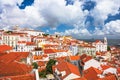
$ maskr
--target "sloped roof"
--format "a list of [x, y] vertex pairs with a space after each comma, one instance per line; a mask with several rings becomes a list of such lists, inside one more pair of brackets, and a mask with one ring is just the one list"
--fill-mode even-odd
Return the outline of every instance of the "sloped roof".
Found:
[[13, 76], [9, 76], [1, 77], [0, 80], [4, 80], [2, 79], [7, 80], [9, 79], [14, 80], [37, 80], [35, 78], [35, 74], [24, 74], [26, 75], [21, 75]]
[[54, 69], [53, 70], [56, 68], [61, 72], [61, 71], [65, 71], [66, 72], [66, 76], [65, 74], [62, 78], [63, 79], [68, 76], [68, 75], [72, 73], [77, 75], [80, 76], [80, 73], [78, 67], [68, 62], [63, 61], [63, 62], [56, 64], [58, 65], [53, 66]]
[[26, 44], [27, 46], [34, 45], [36, 44], [33, 42], [26, 42]]
[[0, 74], [1, 78], [3, 76], [8, 76], [21, 75], [28, 73], [32, 70], [32, 67], [28, 66], [25, 64], [16, 62], [12, 62], [8, 64], [6, 63], [0, 62]]
[[105, 76], [104, 78], [100, 78], [96, 80], [117, 80], [116, 76], [114, 75], [109, 75], [111, 76]]
[[7, 45], [0, 45], [0, 51], [2, 52], [10, 50], [12, 50], [12, 47]]
[[11, 52], [8, 54], [6, 54], [0, 57], [0, 62], [2, 62], [7, 63], [12, 62], [16, 60], [17, 61], [19, 61], [24, 58], [28, 58], [27, 57], [29, 54], [29, 52]]
[[92, 57], [90, 56], [86, 56], [83, 60], [83, 62], [86, 62], [92, 59]]
[[80, 60], [80, 56], [69, 56], [70, 60]]
[[45, 66], [47, 64], [43, 61], [39, 61], [38, 64], [38, 66], [42, 67], [40, 66]]
[[88, 69], [84, 71], [84, 77], [88, 80], [97, 80], [99, 77], [97, 75], [102, 73], [102, 71], [96, 68], [92, 67], [88, 68]]
[[47, 47], [51, 47], [58, 46], [58, 44], [45, 44], [42, 46]]
[[34, 60], [38, 60], [43, 59], [43, 56], [39, 55], [39, 56], [34, 55], [33, 58]]
[[44, 53], [46, 54], [50, 54], [60, 52], [66, 52], [66, 50], [62, 50], [52, 49], [44, 49]]
[[101, 65], [102, 70], [105, 70], [111, 67], [112, 66], [106, 65]]
[[88, 80], [84, 77], [80, 77], [82, 78], [77, 78], [73, 80]]
[[54, 49], [44, 49], [44, 52], [45, 54], [56, 53], [56, 50]]

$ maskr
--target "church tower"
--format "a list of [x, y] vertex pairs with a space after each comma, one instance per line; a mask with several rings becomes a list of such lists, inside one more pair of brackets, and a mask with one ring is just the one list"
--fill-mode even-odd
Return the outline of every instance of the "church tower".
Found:
[[107, 39], [108, 38], [104, 37], [104, 51], [107, 51]]
[[108, 38], [104, 37], [104, 44], [108, 45], [107, 44], [107, 39]]

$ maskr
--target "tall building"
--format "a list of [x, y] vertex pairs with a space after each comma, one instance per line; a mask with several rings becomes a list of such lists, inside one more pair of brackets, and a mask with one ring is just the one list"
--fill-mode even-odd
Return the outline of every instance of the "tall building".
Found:
[[91, 46], [95, 46], [96, 48], [97, 53], [98, 52], [102, 52], [107, 51], [107, 38], [105, 36], [104, 41], [105, 42], [99, 41], [101, 40], [97, 40], [91, 44], [93, 45]]

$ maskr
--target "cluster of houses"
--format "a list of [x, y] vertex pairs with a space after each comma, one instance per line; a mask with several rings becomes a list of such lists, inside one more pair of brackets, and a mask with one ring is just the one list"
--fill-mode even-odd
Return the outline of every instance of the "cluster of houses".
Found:
[[[46, 67], [47, 62], [51, 59], [53, 59], [57, 61], [55, 65], [52, 66], [53, 73], [52, 75], [53, 77], [46, 75], [46, 80], [50, 79], [51, 80], [119, 80], [120, 76], [120, 49], [113, 46], [111, 46], [109, 52], [108, 49], [108, 44], [106, 36], [103, 41], [97, 40], [94, 42], [87, 42], [75, 39], [70, 36], [62, 36], [54, 34], [55, 35], [45, 35], [45, 33], [44, 32], [27, 29], [15, 29], [7, 31], [3, 30], [0, 30], [0, 80], [40, 80], [43, 78], [39, 77], [39, 72], [45, 69]], [[33, 69], [32, 63], [34, 63], [34, 62], [38, 64], [38, 69]]]

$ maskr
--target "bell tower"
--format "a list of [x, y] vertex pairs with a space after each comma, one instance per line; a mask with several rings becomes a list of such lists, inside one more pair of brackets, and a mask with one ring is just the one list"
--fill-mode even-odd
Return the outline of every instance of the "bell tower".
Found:
[[108, 38], [104, 37], [104, 44], [108, 45], [107, 44], [107, 39]]
[[104, 51], [107, 51], [107, 39], [108, 38], [104, 37]]

